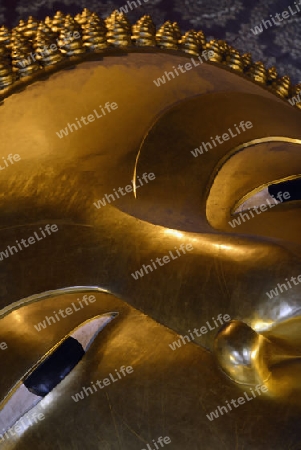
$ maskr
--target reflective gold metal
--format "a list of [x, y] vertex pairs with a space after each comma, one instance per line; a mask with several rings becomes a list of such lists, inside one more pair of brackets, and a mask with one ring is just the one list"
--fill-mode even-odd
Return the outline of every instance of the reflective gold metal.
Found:
[[250, 53], [246, 53], [242, 55], [242, 59], [244, 68], [244, 72], [248, 72], [253, 63], [252, 56]]
[[150, 16], [146, 15], [139, 19], [133, 27], [132, 32], [132, 41], [135, 45], [139, 47], [147, 46], [156, 47], [156, 28]]
[[173, 27], [175, 34], [175, 36], [178, 42], [180, 41], [182, 37], [182, 33], [178, 23], [177, 22], [173, 22]]
[[95, 51], [102, 50], [108, 47], [108, 45], [106, 37], [107, 31], [104, 21], [100, 20], [95, 20], [95, 18], [91, 16], [91, 17], [87, 18], [85, 24], [82, 25], [83, 31], [83, 35], [82, 39], [83, 41], [83, 45], [90, 51]]
[[176, 50], [178, 49], [179, 34], [177, 29], [175, 29], [173, 24], [169, 21], [168, 21], [157, 31], [156, 36], [156, 40], [157, 44], [161, 49]]
[[273, 67], [268, 68], [267, 73], [267, 84], [274, 87], [277, 81], [278, 77], [278, 75], [276, 67], [272, 66]]
[[114, 46], [119, 47], [127, 47], [131, 45], [131, 34], [130, 27], [129, 23], [123, 14], [119, 14], [116, 10], [110, 17], [106, 24], [108, 30], [107, 35], [107, 39], [108, 43]]
[[[300, 83], [296, 85], [292, 88], [292, 96], [298, 96], [300, 94], [301, 90], [301, 83]], [[300, 109], [301, 109], [301, 100], [299, 101], [297, 100], [296, 106]]]
[[192, 30], [185, 33], [181, 40], [181, 50], [192, 55], [197, 56], [199, 55], [200, 47], [201, 44], [197, 34], [194, 30]]
[[[55, 449], [148, 450], [159, 436], [170, 436], [173, 450], [200, 449], [300, 450], [301, 377], [301, 284], [293, 285], [270, 298], [267, 293], [301, 273], [300, 201], [286, 202], [232, 228], [233, 208], [254, 191], [280, 180], [297, 180], [301, 173], [301, 114], [298, 107], [292, 107], [286, 97], [300, 92], [300, 86], [290, 87], [289, 78], [278, 79], [275, 69], [268, 72], [262, 63], [253, 63], [248, 53], [241, 57], [228, 46], [211, 40], [205, 47], [215, 52], [213, 60], [204, 61], [202, 32], [197, 33], [204, 62], [158, 86], [153, 82], [180, 65], [184, 66], [195, 55], [195, 43], [178, 42], [174, 25], [168, 21], [156, 34], [149, 17], [140, 19], [132, 31], [126, 18], [115, 12], [103, 23], [87, 11], [75, 20], [60, 13], [43, 21], [29, 37], [22, 30], [35, 29], [33, 20], [19, 24], [16, 30], [0, 29], [0, 162], [1, 213], [0, 244], [0, 343], [6, 342], [7, 350], [0, 349], [0, 402], [46, 353], [83, 321], [115, 310], [120, 315], [100, 333], [81, 362], [30, 414], [44, 413], [44, 419], [1, 441], [1, 450]], [[82, 39], [49, 55], [54, 59], [36, 58], [40, 69], [26, 77], [13, 70], [20, 58], [33, 51], [41, 55], [41, 48], [79, 26]], [[132, 365], [133, 374], [76, 402], [71, 397], [124, 366]], [[191, 151], [243, 122], [250, 121], [253, 126], [194, 158]], [[87, 295], [95, 295], [97, 301], [39, 330], [35, 326]], [[263, 383], [268, 390], [210, 421], [210, 413], [256, 389], [256, 383]], [[21, 250], [17, 245], [48, 225], [57, 225], [58, 231]], [[104, 108], [107, 102], [116, 102], [118, 108], [80, 127], [76, 121]], [[156, 261], [190, 243], [193, 250], [155, 268]], [[116, 197], [119, 188], [134, 185], [134, 191]], [[141, 186], [142, 175], [153, 173], [156, 178]], [[142, 276], [132, 276], [145, 265], [152, 267]], [[219, 316], [229, 315], [231, 322], [221, 324]], [[223, 63], [229, 51], [232, 68]], [[21, 157], [9, 164], [9, 154]], [[206, 332], [190, 335], [205, 328]], [[107, 42], [113, 45], [101, 48]]]
[[234, 70], [238, 72], [243, 73], [244, 69], [243, 62], [242, 58], [238, 51], [234, 49], [229, 49], [229, 56], [226, 57], [226, 62], [227, 66]]
[[284, 98], [288, 98], [290, 96], [291, 90], [291, 82], [289, 77], [288, 76], [284, 76], [277, 80], [277, 82], [275, 86], [275, 90], [277, 94]]
[[262, 84], [266, 84], [267, 78], [267, 73], [263, 63], [261, 61], [257, 61], [249, 68], [248, 75], [251, 78], [255, 81]]
[[224, 46], [219, 43], [220, 42], [216, 40], [212, 40], [208, 42], [206, 46], [207, 51], [209, 51], [213, 52], [213, 56], [210, 59], [210, 61], [220, 63], [223, 61], [223, 57], [225, 50]]
[[206, 39], [205, 35], [203, 31], [198, 31], [197, 33], [199, 40], [201, 44], [201, 46], [200, 50], [204, 50], [206, 47]]

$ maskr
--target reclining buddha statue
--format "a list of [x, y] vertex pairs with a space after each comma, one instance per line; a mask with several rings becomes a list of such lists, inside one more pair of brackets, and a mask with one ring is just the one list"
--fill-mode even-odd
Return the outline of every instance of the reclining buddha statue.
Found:
[[301, 164], [301, 85], [294, 85], [288, 76], [280, 77], [275, 67], [268, 68], [220, 40], [207, 40], [203, 32], [195, 29], [183, 34], [176, 22], [157, 27], [148, 15], [131, 25], [126, 16], [116, 11], [104, 20], [86, 9], [74, 18], [59, 12], [39, 23], [32, 17], [12, 29], [0, 27], [0, 134], [1, 138], [0, 179], [1, 192], [0, 303], [0, 449], [158, 450], [162, 448], [204, 450], [300, 450], [301, 431], [298, 422], [301, 411], [301, 240], [300, 236]]

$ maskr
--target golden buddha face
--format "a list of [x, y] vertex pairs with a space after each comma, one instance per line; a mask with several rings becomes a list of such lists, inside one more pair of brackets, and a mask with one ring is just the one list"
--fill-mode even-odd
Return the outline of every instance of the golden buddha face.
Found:
[[[188, 54], [156, 50], [136, 50], [83, 61], [45, 77], [39, 76], [20, 93], [10, 95], [0, 107], [1, 157], [2, 261], [1, 315], [0, 356], [2, 371], [1, 400], [75, 329], [94, 318], [113, 312], [119, 315], [103, 327], [79, 363], [28, 414], [45, 415], [2, 441], [3, 448], [25, 449], [39, 440], [46, 448], [155, 449], [172, 444], [174, 449], [195, 448], [239, 447], [284, 449], [283, 442], [295, 444], [300, 438], [298, 428], [280, 426], [284, 411], [289, 421], [298, 415], [300, 398], [298, 388], [300, 341], [298, 326], [300, 303], [300, 226], [299, 189], [301, 169], [300, 144], [300, 112], [263, 87], [220, 66], [205, 62], [159, 86], [153, 81], [191, 60]], [[211, 411], [255, 387], [263, 383], [269, 390], [247, 404], [214, 422], [207, 418]], [[260, 420], [260, 431], [243, 431], [254, 415]], [[282, 355], [279, 347], [291, 358], [279, 359], [275, 370], [269, 364], [272, 355]], [[240, 354], [250, 355], [240, 362]]]

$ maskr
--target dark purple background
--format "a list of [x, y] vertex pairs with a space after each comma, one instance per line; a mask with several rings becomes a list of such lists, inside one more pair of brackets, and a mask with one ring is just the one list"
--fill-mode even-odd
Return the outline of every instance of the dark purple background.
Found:
[[[134, 21], [144, 14], [150, 14], [157, 25], [161, 25], [166, 20], [178, 21], [183, 31], [193, 28], [203, 30], [208, 37], [215, 37], [228, 40], [231, 44], [236, 39], [234, 46], [241, 50], [251, 52], [255, 60], [263, 60], [268, 66], [276, 65], [281, 75], [287, 74], [292, 76], [294, 82], [301, 82], [301, 12], [283, 21], [280, 26], [274, 26], [265, 30], [259, 35], [255, 35], [251, 32], [250, 28], [261, 23], [263, 19], [270, 19], [270, 15], [280, 14], [290, 6], [297, 12], [294, 1], [298, 4], [301, 0], [170, 0], [141, 0], [141, 5], [128, 14], [130, 20]], [[76, 14], [86, 7], [104, 17], [108, 15], [114, 10], [127, 4], [127, 0], [109, 0], [105, 1], [93, 0], [65, 0], [61, 1], [49, 0], [0, 0], [0, 23], [4, 23], [9, 26], [15, 26], [20, 19], [26, 19], [30, 14], [41, 20], [48, 15], [52, 15], [58, 10], [68, 13]]]

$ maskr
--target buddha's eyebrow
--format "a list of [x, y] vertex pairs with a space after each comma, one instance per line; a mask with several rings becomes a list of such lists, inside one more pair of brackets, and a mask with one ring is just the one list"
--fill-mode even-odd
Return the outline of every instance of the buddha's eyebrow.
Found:
[[48, 352], [44, 357], [39, 360], [34, 368], [29, 375], [25, 375], [21, 381], [14, 386], [11, 393], [1, 402], [2, 408], [0, 411], [0, 434], [2, 434], [12, 426], [20, 418], [37, 404], [59, 384], [75, 367], [83, 357], [101, 330], [119, 314], [115, 312], [112, 312], [97, 316], [84, 322], [76, 328]]

